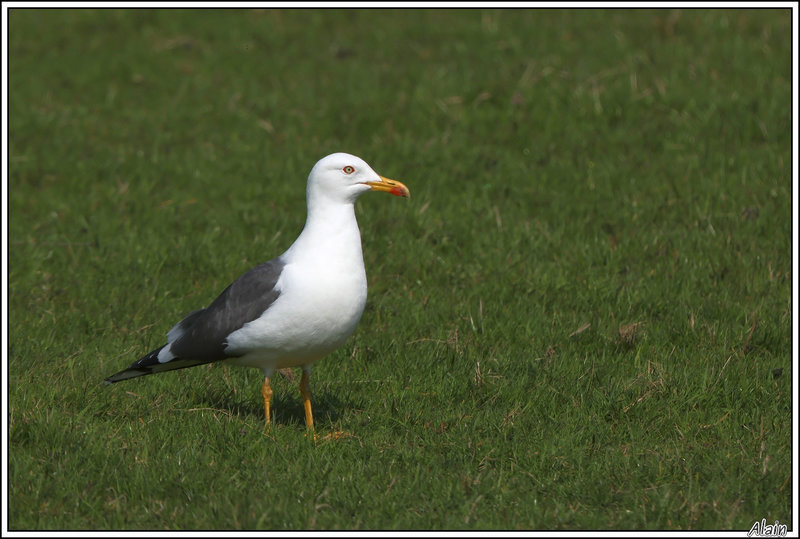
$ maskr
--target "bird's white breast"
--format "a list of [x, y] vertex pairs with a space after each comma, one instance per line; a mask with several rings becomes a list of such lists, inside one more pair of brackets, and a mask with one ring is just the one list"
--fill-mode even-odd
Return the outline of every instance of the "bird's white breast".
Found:
[[314, 249], [306, 249], [300, 237], [296, 245], [285, 254], [287, 262], [276, 286], [280, 291], [280, 296], [261, 316], [228, 336], [226, 353], [244, 356], [231, 362], [264, 368], [282, 368], [310, 364], [342, 345], [355, 329], [363, 312], [367, 295], [367, 285], [361, 250], [360, 237], [356, 226], [354, 238], [327, 243], [314, 241]]

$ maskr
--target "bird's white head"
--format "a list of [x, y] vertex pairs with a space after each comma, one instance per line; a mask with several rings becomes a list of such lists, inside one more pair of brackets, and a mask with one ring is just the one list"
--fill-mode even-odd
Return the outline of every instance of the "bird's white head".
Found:
[[345, 153], [334, 153], [319, 160], [312, 169], [308, 178], [307, 195], [309, 203], [325, 201], [344, 203], [353, 203], [358, 196], [370, 190], [388, 192], [397, 196], [410, 197], [409, 189], [400, 182], [380, 176], [363, 160], [356, 156]]

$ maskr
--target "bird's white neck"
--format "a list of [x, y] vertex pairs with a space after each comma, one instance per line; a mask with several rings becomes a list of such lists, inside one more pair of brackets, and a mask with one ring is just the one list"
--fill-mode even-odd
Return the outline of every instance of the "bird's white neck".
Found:
[[285, 254], [291, 258], [296, 259], [338, 260], [355, 263], [363, 264], [360, 233], [355, 215], [353, 203], [323, 204], [314, 204], [310, 201], [308, 209], [308, 216], [303, 230], [295, 242]]

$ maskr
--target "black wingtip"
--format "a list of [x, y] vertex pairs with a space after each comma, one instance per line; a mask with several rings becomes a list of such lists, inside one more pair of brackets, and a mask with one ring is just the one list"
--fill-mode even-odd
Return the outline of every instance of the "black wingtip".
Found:
[[107, 377], [104, 381], [107, 385], [128, 379], [154, 373], [153, 367], [158, 365], [158, 354], [165, 345], [152, 351], [130, 365], [125, 369]]
[[127, 368], [112, 375], [105, 379], [106, 385], [137, 377], [175, 370], [181, 369], [212, 362], [212, 360], [202, 359], [203, 360], [191, 359], [174, 358], [167, 362], [162, 363], [158, 361], [158, 354], [163, 347], [163, 345], [132, 364]]
[[105, 383], [108, 384], [114, 383], [129, 379], [154, 373], [155, 371], [151, 368], [144, 368], [138, 367], [134, 365], [105, 379]]

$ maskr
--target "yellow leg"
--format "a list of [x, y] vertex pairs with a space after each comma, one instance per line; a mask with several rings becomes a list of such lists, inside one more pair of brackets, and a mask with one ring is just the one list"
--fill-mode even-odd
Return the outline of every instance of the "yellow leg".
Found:
[[269, 425], [271, 421], [270, 410], [270, 405], [273, 392], [270, 385], [270, 381], [269, 377], [265, 377], [264, 382], [262, 388], [262, 394], [264, 401], [265, 414], [266, 424]]
[[304, 403], [306, 422], [307, 429], [312, 430], [314, 429], [314, 425], [311, 405], [309, 383], [309, 373], [304, 368], [300, 383], [300, 390]]

